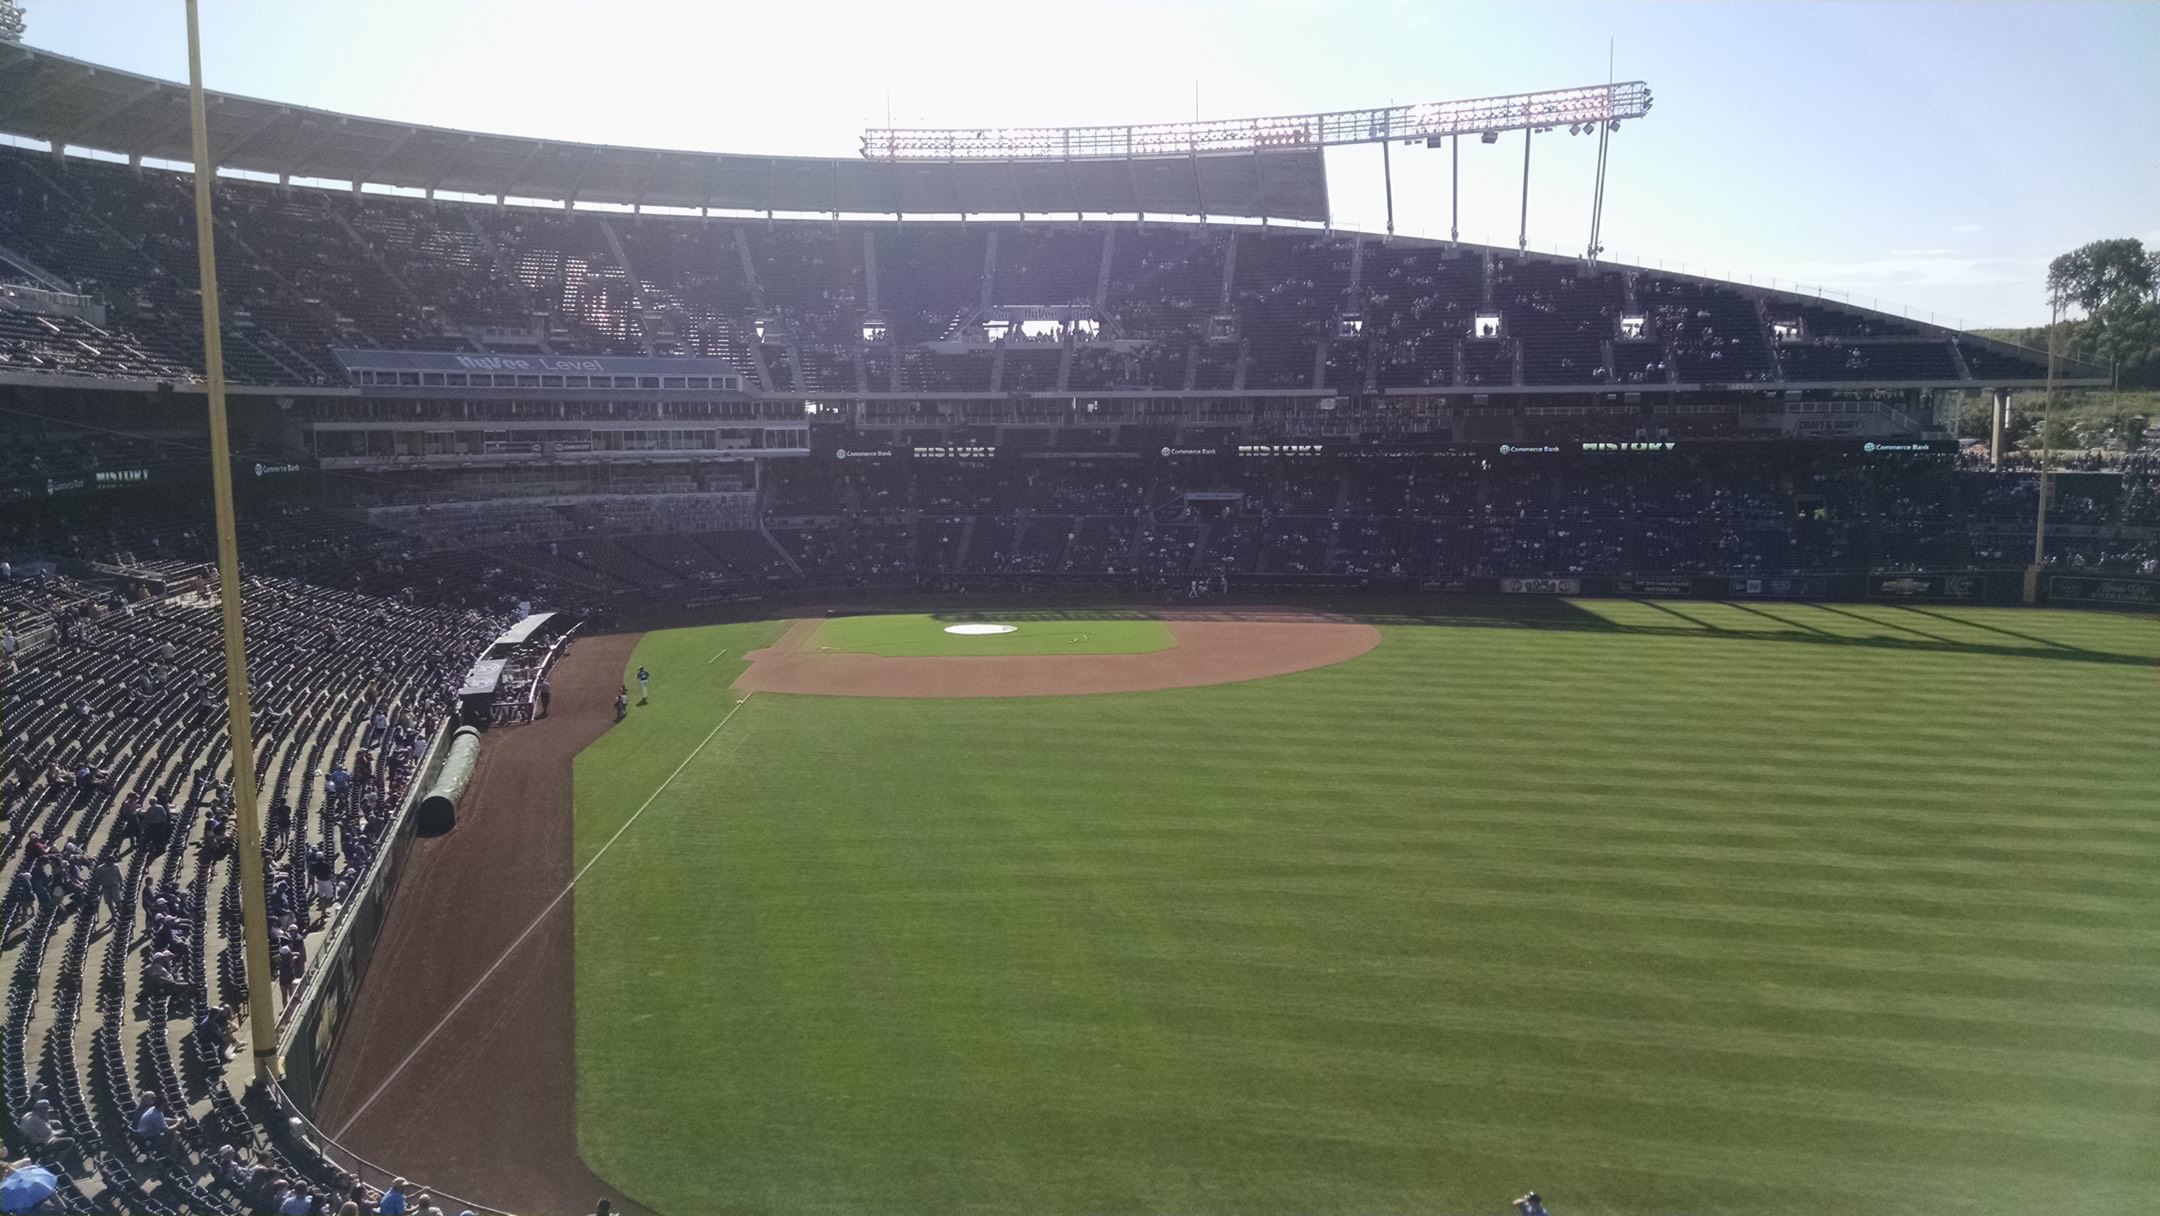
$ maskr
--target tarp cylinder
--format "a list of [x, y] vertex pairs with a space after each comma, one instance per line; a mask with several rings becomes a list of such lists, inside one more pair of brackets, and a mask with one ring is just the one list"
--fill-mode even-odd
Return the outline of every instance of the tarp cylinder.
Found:
[[463, 726], [453, 736], [435, 783], [424, 795], [417, 808], [416, 830], [423, 835], [440, 835], [454, 829], [457, 805], [470, 781], [479, 759], [481, 734], [474, 726]]

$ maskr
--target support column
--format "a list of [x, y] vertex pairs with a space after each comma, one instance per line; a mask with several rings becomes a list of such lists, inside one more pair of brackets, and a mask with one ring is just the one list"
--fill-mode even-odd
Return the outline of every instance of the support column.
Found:
[[1450, 136], [1451, 156], [1451, 218], [1450, 239], [1451, 243], [1459, 243], [1459, 155], [1461, 134]]
[[1393, 235], [1395, 230], [1390, 151], [1391, 140], [1383, 138], [1381, 142], [1383, 153], [1383, 174], [1386, 205], [1386, 231], [1389, 236]]
[[1989, 446], [1990, 469], [1999, 469], [2002, 459], [2008, 416], [2009, 390], [1998, 388], [1993, 391], [1991, 414], [1991, 432]]
[[1527, 252], [1527, 206], [1530, 172], [1532, 130], [1526, 127], [1524, 132], [1525, 136], [1525, 148], [1521, 202], [1521, 213], [1518, 249]]
[[1608, 155], [1608, 143], [1612, 125], [1609, 121], [1598, 123], [1598, 145], [1589, 242], [1586, 254], [1587, 263], [1594, 269], [1603, 250], [1601, 239], [1602, 202], [1605, 186]]

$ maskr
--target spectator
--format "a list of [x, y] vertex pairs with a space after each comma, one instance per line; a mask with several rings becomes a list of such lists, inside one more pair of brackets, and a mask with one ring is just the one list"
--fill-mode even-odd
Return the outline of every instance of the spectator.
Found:
[[277, 950], [273, 960], [273, 972], [279, 984], [283, 1000], [289, 1004], [305, 971], [304, 961], [299, 953], [290, 946], [284, 946]]
[[176, 976], [173, 956], [168, 952], [156, 952], [147, 959], [144, 970], [144, 985], [148, 997], [192, 997], [194, 993], [193, 987]]
[[162, 799], [153, 799], [144, 812], [140, 827], [142, 846], [153, 856], [162, 855], [169, 842], [173, 820], [171, 810]]
[[138, 1143], [176, 1159], [184, 1154], [177, 1130], [156, 1093], [146, 1091], [139, 1100], [132, 1129]]
[[58, 1154], [80, 1155], [76, 1139], [64, 1133], [56, 1120], [49, 1101], [40, 1098], [17, 1120], [17, 1127], [27, 1145], [33, 1150], [33, 1155], [42, 1160], [51, 1160]]
[[316, 899], [327, 908], [338, 903], [338, 885], [335, 875], [335, 862], [320, 846], [311, 845], [308, 850], [307, 864], [309, 875], [314, 884]]
[[226, 1062], [230, 1062], [238, 1052], [236, 1021], [233, 1009], [226, 1003], [208, 1006], [198, 1021], [197, 1032], [204, 1042]]
[[113, 920], [117, 922], [128, 902], [125, 876], [115, 858], [108, 856], [98, 862], [93, 872], [93, 883], [101, 899], [110, 910]]
[[212, 1164], [213, 1171], [221, 1183], [237, 1193], [244, 1193], [254, 1168], [235, 1145], [227, 1144], [220, 1147]]
[[265, 848], [275, 852], [279, 849], [286, 835], [292, 829], [293, 809], [289, 801], [281, 795], [273, 800], [268, 818], [267, 831], [264, 841]]

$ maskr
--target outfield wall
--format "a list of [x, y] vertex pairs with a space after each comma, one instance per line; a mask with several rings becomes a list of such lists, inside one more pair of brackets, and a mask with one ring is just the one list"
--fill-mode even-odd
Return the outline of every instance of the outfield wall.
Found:
[[[2024, 603], [2023, 572], [1955, 570], [1862, 574], [1759, 576], [1626, 576], [1563, 578], [1486, 578], [1431, 580], [1419, 585], [1419, 591], [1447, 593], [1559, 595], [1599, 598], [1692, 598], [1716, 600], [1782, 600], [1842, 602], [1927, 602], [2016, 605]], [[2160, 579], [2124, 576], [2048, 573], [2041, 579], [2042, 602], [2062, 606], [2111, 608], [2160, 613]]]
[[418, 821], [413, 809], [436, 780], [447, 750], [445, 744], [458, 723], [445, 721], [409, 784], [363, 885], [347, 896], [338, 924], [317, 949], [297, 999], [286, 1006], [280, 1017], [278, 1052], [282, 1067], [281, 1089], [305, 1116], [313, 1117], [316, 1094], [334, 1056], [346, 1012], [354, 1000], [402, 873]]
[[[1417, 579], [1344, 575], [1233, 575], [1222, 577], [967, 573], [908, 580], [791, 581], [621, 603], [595, 625], [603, 631], [661, 628], [823, 611], [841, 604], [895, 609], [899, 605], [976, 596], [1021, 600], [1032, 597], [1139, 605], [1179, 606], [1195, 602], [1186, 592], [1192, 583], [1206, 584], [1199, 604], [1227, 598], [1248, 602], [1324, 599], [1339, 609], [1349, 597], [1391, 597], [1452, 594], [1846, 602], [1916, 602], [2023, 605], [2024, 572], [1998, 569], [1793, 575], [1650, 575]], [[2051, 572], [2041, 578], [2042, 602], [2060, 606], [2160, 613], [2160, 578]]]

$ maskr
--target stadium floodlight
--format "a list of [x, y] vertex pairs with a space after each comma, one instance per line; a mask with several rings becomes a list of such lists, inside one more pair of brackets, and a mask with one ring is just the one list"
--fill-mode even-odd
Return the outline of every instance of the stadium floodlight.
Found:
[[0, 0], [0, 43], [18, 44], [22, 41], [25, 28], [24, 13], [18, 0]]
[[[1364, 143], [1380, 144], [1380, 178], [1387, 197], [1387, 233], [1395, 236], [1395, 164], [1388, 151], [1396, 140], [1411, 146], [1423, 139], [1432, 150], [1454, 139], [1447, 238], [1460, 241], [1462, 136], [1477, 136], [1477, 143], [1497, 144], [1502, 132], [1523, 132], [1523, 230], [1517, 244], [1529, 249], [1529, 136], [1568, 127], [1568, 134], [1598, 133], [1598, 174], [1592, 210], [1596, 215], [1605, 195], [1605, 133], [1624, 119], [1639, 119], [1650, 112], [1650, 87], [1639, 79], [1562, 89], [1365, 110], [1329, 110], [1323, 114], [1276, 114], [1272, 117], [1094, 127], [872, 127], [861, 134], [863, 159], [891, 162], [967, 162], [971, 160], [1129, 160], [1167, 156], [1218, 156], [1222, 153], [1298, 153]], [[1596, 217], [1590, 226], [1590, 261], [1596, 261]]]
[[1494, 143], [1501, 132], [1576, 124], [1584, 126], [1647, 114], [1651, 93], [1645, 82], [1632, 81], [1521, 94], [1315, 114], [1149, 124], [1072, 127], [921, 129], [871, 128], [862, 137], [862, 156], [876, 160], [1084, 159], [1310, 149], [1423, 137], [1431, 147], [1436, 139], [1472, 134]]

